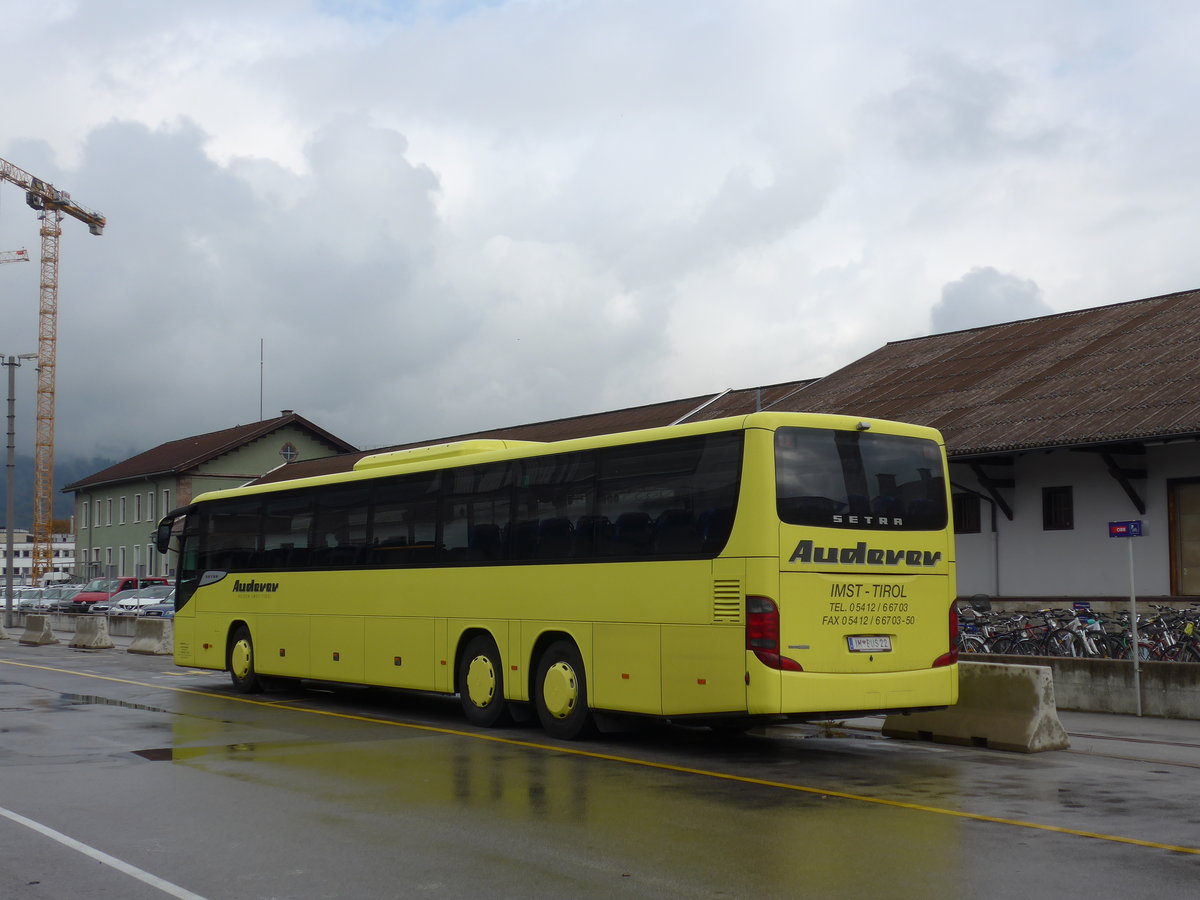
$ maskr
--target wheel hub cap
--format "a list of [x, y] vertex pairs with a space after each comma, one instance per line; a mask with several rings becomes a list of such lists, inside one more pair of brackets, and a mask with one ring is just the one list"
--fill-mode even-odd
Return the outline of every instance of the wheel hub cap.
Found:
[[251, 651], [249, 646], [245, 641], [240, 641], [234, 644], [231, 653], [231, 667], [235, 675], [240, 678], [246, 677], [250, 670]]
[[469, 663], [467, 672], [466, 687], [468, 696], [472, 704], [480, 708], [488, 706], [494, 698], [496, 689], [496, 677], [494, 668], [491, 661], [486, 656], [478, 656]]
[[554, 717], [559, 719], [566, 718], [573, 710], [578, 698], [578, 684], [573, 668], [564, 662], [557, 662], [547, 669], [543, 687], [543, 698], [548, 712]]

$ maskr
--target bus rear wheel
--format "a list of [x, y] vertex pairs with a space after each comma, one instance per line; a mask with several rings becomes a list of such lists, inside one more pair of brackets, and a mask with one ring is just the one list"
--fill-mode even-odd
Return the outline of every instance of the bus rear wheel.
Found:
[[241, 693], [255, 693], [263, 690], [263, 684], [255, 670], [253, 643], [248, 626], [240, 625], [232, 633], [227, 653], [227, 665], [234, 689]]
[[587, 702], [586, 680], [582, 658], [573, 642], [559, 639], [549, 646], [540, 659], [536, 675], [534, 697], [538, 717], [545, 732], [552, 737], [565, 740], [573, 740], [588, 735], [592, 727], [590, 711]]
[[460, 658], [458, 676], [458, 686], [461, 704], [466, 718], [473, 724], [491, 728], [507, 720], [507, 704], [504, 697], [503, 670], [500, 655], [494, 641], [488, 635], [477, 635], [468, 642]]

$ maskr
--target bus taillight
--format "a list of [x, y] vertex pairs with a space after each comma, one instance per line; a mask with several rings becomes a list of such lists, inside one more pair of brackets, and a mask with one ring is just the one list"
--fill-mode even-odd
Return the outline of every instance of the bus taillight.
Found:
[[803, 671], [801, 664], [780, 654], [780, 625], [778, 608], [775, 602], [769, 598], [761, 596], [747, 596], [746, 649], [752, 651], [763, 664], [773, 669], [788, 671]]
[[933, 661], [932, 667], [941, 667], [956, 664], [959, 658], [958, 645], [958, 618], [956, 604], [952, 601], [949, 611], [949, 643], [950, 649], [948, 653], [943, 654]]

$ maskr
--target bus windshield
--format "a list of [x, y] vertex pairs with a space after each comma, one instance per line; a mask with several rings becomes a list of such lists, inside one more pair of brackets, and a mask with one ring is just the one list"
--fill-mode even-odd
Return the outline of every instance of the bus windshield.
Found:
[[939, 446], [932, 440], [858, 431], [784, 427], [777, 430], [775, 440], [777, 507], [780, 520], [789, 524], [841, 528], [911, 531], [938, 530], [947, 526], [944, 474]]

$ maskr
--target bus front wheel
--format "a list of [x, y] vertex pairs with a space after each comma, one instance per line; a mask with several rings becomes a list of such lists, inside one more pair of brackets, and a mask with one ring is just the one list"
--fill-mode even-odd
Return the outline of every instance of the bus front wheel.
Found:
[[591, 718], [587, 700], [586, 680], [582, 659], [577, 648], [571, 641], [559, 640], [550, 645], [540, 659], [536, 675], [534, 699], [539, 719], [544, 730], [551, 737], [567, 740], [573, 740], [584, 736], [590, 732]]
[[494, 641], [488, 635], [477, 635], [468, 642], [459, 661], [458, 686], [461, 704], [466, 718], [473, 724], [489, 728], [503, 723], [507, 717], [507, 706], [504, 696], [502, 660]]
[[256, 693], [263, 689], [262, 683], [255, 670], [253, 643], [248, 626], [240, 625], [232, 633], [227, 655], [227, 667], [230, 673], [233, 686], [239, 693]]

